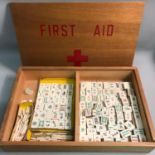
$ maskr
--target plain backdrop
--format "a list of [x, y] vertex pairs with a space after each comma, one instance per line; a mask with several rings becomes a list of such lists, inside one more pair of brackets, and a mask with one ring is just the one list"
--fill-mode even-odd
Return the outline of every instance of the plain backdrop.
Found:
[[[0, 0], [0, 123], [1, 123], [11, 92], [11, 88], [16, 75], [16, 71], [21, 64], [20, 59], [18, 45], [9, 9], [8, 3], [13, 2], [55, 2], [51, 0], [24, 0]], [[149, 108], [154, 123], [155, 125], [155, 0], [146, 0], [145, 3], [145, 8], [144, 15], [141, 26], [136, 52], [133, 65], [138, 67], [143, 85]], [[84, 154], [88, 155], [89, 154], [93, 155], [98, 154], [124, 154], [126, 155], [131, 153], [62, 153], [53, 153], [43, 153], [46, 154], [56, 154], [67, 155], [72, 154], [76, 155], [80, 154]], [[0, 150], [0, 155], [3, 154], [5, 155], [10, 154], [16, 155], [17, 154], [28, 154], [23, 152], [16, 153], [11, 153]], [[74, 2], [76, 1], [70, 1], [62, 0], [56, 2]], [[151, 155], [155, 155], [155, 150], [147, 154]], [[97, 2], [103, 2], [106, 0], [98, 0]], [[108, 0], [111, 1], [124, 1], [122, 0]], [[36, 153], [29, 153], [30, 154], [44, 154], [42, 153]], [[87, 2], [82, 0], [77, 2]], [[88, 2], [95, 2], [91, 0]], [[134, 0], [127, 0], [132, 1]], [[135, 154], [137, 153], [132, 153]]]

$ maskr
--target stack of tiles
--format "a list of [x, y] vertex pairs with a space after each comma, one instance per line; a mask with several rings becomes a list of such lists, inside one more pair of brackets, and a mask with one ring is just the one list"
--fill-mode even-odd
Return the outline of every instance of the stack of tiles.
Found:
[[146, 141], [146, 137], [144, 131], [144, 129], [135, 93], [131, 83], [129, 82], [96, 82], [82, 81], [80, 85], [80, 141], [105, 141], [128, 142], [128, 141], [137, 142]]
[[30, 140], [37, 140], [42, 141], [51, 140], [72, 140], [72, 113], [73, 93], [73, 79], [49, 78], [48, 79], [44, 79], [40, 80], [40, 82], [36, 103], [32, 120], [31, 124], [31, 128], [32, 132]]
[[13, 131], [10, 139], [12, 141], [20, 141], [24, 140], [24, 139], [26, 135], [26, 133], [28, 129], [28, 125], [29, 123], [32, 110], [32, 102], [27, 102], [28, 101], [24, 102], [23, 101], [20, 105], [19, 103], [19, 107], [17, 116], [14, 128], [13, 127]]

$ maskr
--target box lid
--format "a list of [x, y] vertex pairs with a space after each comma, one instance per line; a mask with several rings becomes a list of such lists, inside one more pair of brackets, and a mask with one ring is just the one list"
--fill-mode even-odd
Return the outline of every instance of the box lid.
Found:
[[23, 65], [34, 66], [50, 65], [51, 66], [70, 66], [74, 65], [79, 66], [128, 66], [132, 65], [134, 55], [141, 21], [143, 14], [144, 2], [106, 2], [102, 3], [11, 3], [11, 10], [19, 44], [20, 52]]

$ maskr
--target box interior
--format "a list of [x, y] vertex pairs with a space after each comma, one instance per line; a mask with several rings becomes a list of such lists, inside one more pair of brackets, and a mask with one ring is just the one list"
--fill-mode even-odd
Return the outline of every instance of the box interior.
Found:
[[[139, 108], [143, 122], [145, 132], [147, 139], [148, 142], [152, 141], [152, 138], [150, 132], [149, 124], [146, 117], [145, 110], [142, 99], [141, 98], [140, 92], [133, 69], [129, 70], [122, 69], [122, 70], [117, 69], [89, 70], [85, 70], [81, 69], [81, 70], [68, 69], [64, 70], [56, 69], [42, 69], [38, 70], [32, 69], [21, 69], [19, 75], [17, 79], [16, 87], [10, 100], [10, 105], [9, 110], [7, 114], [7, 118], [5, 123], [4, 130], [2, 138], [2, 141], [9, 141], [11, 134], [16, 118], [16, 116], [18, 108], [18, 104], [23, 100], [29, 100], [29, 99], [33, 100], [35, 105], [36, 94], [37, 96], [37, 91], [39, 83], [39, 79], [44, 78], [74, 78], [75, 80], [75, 95], [74, 112], [74, 118], [75, 122], [74, 127], [74, 140], [72, 141], [79, 141], [79, 131], [80, 117], [79, 119], [80, 113], [79, 103], [80, 83], [82, 81], [125, 81], [132, 82], [137, 96]], [[24, 90], [27, 86], [28, 87], [32, 88], [34, 92], [32, 96], [28, 96], [24, 94]]]

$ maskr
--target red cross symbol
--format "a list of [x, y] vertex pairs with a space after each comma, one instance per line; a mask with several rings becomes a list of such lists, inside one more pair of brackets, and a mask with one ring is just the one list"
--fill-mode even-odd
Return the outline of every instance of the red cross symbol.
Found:
[[88, 56], [82, 55], [81, 54], [81, 50], [77, 49], [75, 50], [74, 51], [74, 55], [72, 56], [68, 56], [67, 59], [68, 62], [73, 62], [74, 64], [74, 66], [81, 66], [82, 61], [83, 62], [87, 62], [88, 60]]

